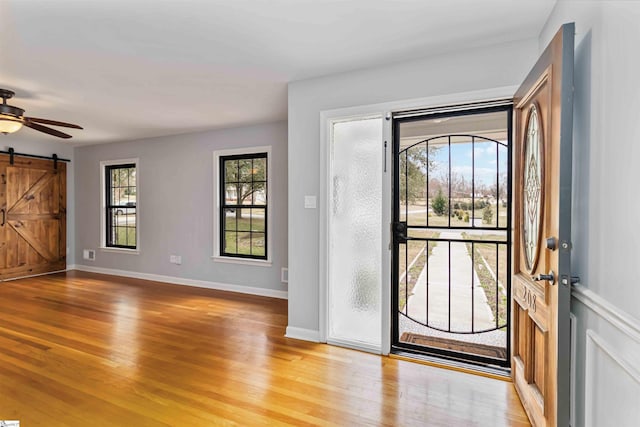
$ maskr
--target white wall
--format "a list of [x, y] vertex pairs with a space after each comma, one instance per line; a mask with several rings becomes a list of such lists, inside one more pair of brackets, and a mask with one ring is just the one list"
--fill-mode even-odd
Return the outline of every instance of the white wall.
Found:
[[26, 132], [36, 132], [29, 129], [25, 128], [18, 134], [0, 135], [0, 151], [7, 151], [11, 147], [17, 152], [36, 155], [49, 156], [56, 154], [61, 158], [71, 159], [71, 162], [67, 163], [67, 218], [67, 265], [73, 265], [75, 261], [75, 215], [74, 208], [75, 202], [74, 179], [74, 151], [72, 143], [64, 141], [54, 137], [49, 141], [44, 142], [31, 140], [23, 134]]
[[[75, 149], [76, 215], [76, 262], [81, 268], [107, 272], [101, 269], [115, 270], [136, 276], [181, 283], [213, 287], [230, 287], [247, 292], [286, 297], [286, 284], [281, 283], [280, 269], [287, 266], [287, 122], [274, 123], [183, 135], [80, 147]], [[213, 261], [213, 152], [217, 150], [272, 145], [271, 193], [272, 201], [272, 222], [271, 237], [272, 267], [231, 264]], [[100, 220], [101, 193], [100, 182], [100, 161], [121, 159], [138, 157], [138, 197], [140, 244], [140, 255], [107, 252], [99, 250], [101, 233]], [[82, 249], [96, 249], [96, 261], [83, 260]], [[171, 254], [182, 256], [182, 265], [168, 263]]]
[[640, 231], [633, 220], [640, 210], [640, 201], [636, 187], [640, 181], [640, 86], [637, 81], [640, 74], [640, 3], [627, 1], [571, 1], [559, 0], [540, 36], [539, 47], [541, 51], [563, 22], [576, 22], [575, 74], [573, 219], [572, 230], [574, 249], [572, 261], [574, 274], [581, 277], [581, 286], [574, 293], [572, 309], [577, 321], [575, 368], [575, 426], [636, 425], [640, 416], [640, 370], [640, 319], [638, 305], [640, 298]]
[[289, 331], [296, 331], [296, 335], [310, 339], [319, 335], [319, 209], [304, 209], [304, 195], [319, 195], [320, 112], [325, 110], [476, 91], [520, 84], [535, 61], [537, 54], [537, 40], [526, 40], [501, 45], [438, 56], [420, 60], [291, 83], [289, 87], [289, 317]]

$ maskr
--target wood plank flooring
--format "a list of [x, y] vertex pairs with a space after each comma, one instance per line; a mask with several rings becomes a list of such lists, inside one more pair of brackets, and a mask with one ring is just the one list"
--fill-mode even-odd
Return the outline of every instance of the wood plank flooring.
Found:
[[80, 272], [73, 272], [0, 283], [0, 419], [20, 419], [23, 426], [163, 426], [270, 425], [501, 426], [523, 426], [529, 424], [511, 383], [330, 346], [285, 338], [287, 301]]

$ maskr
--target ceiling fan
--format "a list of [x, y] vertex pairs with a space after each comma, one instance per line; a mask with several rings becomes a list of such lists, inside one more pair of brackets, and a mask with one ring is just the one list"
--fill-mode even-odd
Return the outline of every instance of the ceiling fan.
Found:
[[25, 126], [44, 133], [61, 138], [67, 139], [73, 137], [72, 136], [47, 126], [43, 126], [43, 124], [77, 129], [83, 129], [82, 127], [74, 124], [39, 118], [24, 116], [24, 109], [13, 106], [7, 104], [7, 99], [12, 98], [15, 94], [12, 90], [0, 89], [0, 97], [2, 97], [2, 104], [0, 104], [0, 133], [7, 134], [16, 132]]

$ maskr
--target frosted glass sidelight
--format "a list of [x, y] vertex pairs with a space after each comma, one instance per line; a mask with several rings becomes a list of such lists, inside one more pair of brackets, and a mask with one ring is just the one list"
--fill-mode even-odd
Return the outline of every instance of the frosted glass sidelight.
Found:
[[382, 233], [381, 215], [382, 209], [382, 118], [368, 118], [333, 123], [332, 133], [330, 169], [330, 197], [329, 248], [328, 341], [336, 340], [348, 344], [381, 347], [381, 255]]

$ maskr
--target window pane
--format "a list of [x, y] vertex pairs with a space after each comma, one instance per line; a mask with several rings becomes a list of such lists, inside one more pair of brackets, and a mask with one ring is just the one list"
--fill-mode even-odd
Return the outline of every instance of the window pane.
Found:
[[225, 204], [237, 204], [238, 191], [238, 187], [235, 183], [231, 185], [226, 185], [225, 188]]
[[379, 146], [383, 138], [383, 118], [372, 118], [333, 123], [331, 167], [330, 227], [329, 233], [332, 250], [329, 255], [330, 271], [329, 284], [329, 320], [328, 337], [350, 343], [366, 343], [372, 346], [379, 346], [381, 342], [381, 321], [382, 311], [380, 300], [382, 281], [381, 263], [382, 228], [380, 212], [382, 204], [382, 151]]
[[238, 160], [224, 160], [225, 176], [225, 182], [238, 182]]
[[251, 231], [251, 209], [238, 209], [236, 212], [237, 226], [238, 231]]
[[257, 233], [253, 232], [251, 240], [252, 240], [252, 255], [260, 256], [264, 256], [265, 252], [265, 244], [264, 233]]
[[250, 210], [251, 220], [251, 231], [255, 231], [264, 232], [265, 230], [265, 209], [257, 208]]
[[249, 255], [251, 254], [251, 232], [238, 232], [238, 237], [237, 252], [238, 254]]
[[266, 182], [254, 182], [253, 185], [252, 200], [252, 204], [257, 205], [266, 205]]
[[239, 165], [239, 169], [240, 173], [239, 177], [239, 181], [244, 182], [251, 182], [252, 180], [252, 161], [253, 160], [250, 159], [246, 160], [240, 160], [238, 161]]
[[225, 238], [224, 247], [224, 252], [230, 254], [236, 254], [237, 252], [236, 245], [236, 241], [237, 233], [235, 232], [225, 232], [224, 234]]
[[234, 231], [237, 229], [236, 220], [236, 210], [234, 209], [224, 209], [225, 219], [225, 230], [223, 231]]
[[266, 181], [267, 178], [266, 173], [267, 173], [266, 168], [266, 158], [255, 158], [253, 161], [253, 181]]

